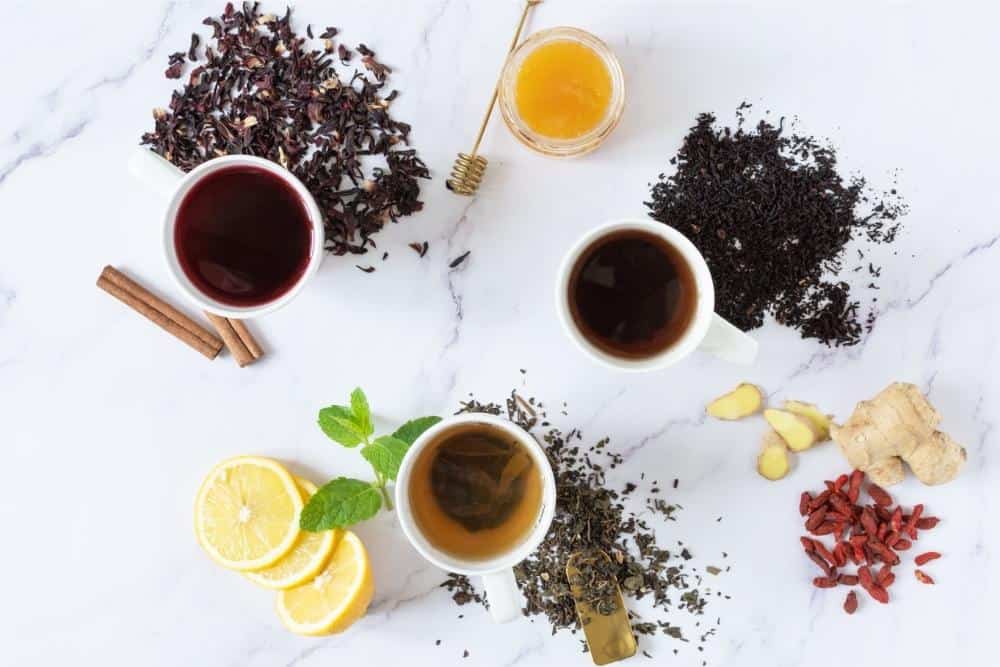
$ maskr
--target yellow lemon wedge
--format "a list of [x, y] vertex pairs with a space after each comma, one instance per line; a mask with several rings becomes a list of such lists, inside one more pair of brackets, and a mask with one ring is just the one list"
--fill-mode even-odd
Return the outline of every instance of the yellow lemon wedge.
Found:
[[283, 623], [290, 631], [302, 635], [313, 636], [337, 633], [345, 630], [364, 615], [373, 596], [374, 586], [368, 555], [361, 541], [353, 532], [344, 531], [329, 560], [321, 571], [311, 580], [296, 587], [280, 591], [277, 597], [277, 612]]
[[[343, 531], [336, 529], [319, 532], [301, 531], [298, 539], [290, 552], [271, 565], [262, 569], [243, 573], [249, 580], [266, 588], [280, 590], [293, 587], [313, 578], [326, 563]], [[317, 487], [310, 481], [295, 477], [304, 502], [317, 492]]]
[[260, 569], [271, 565], [291, 550], [299, 535], [299, 518], [303, 505], [302, 496], [289, 472], [276, 461], [261, 457], [242, 456], [223, 461], [209, 473], [198, 492], [195, 505], [195, 528], [198, 541], [211, 558], [226, 568], [242, 571]]

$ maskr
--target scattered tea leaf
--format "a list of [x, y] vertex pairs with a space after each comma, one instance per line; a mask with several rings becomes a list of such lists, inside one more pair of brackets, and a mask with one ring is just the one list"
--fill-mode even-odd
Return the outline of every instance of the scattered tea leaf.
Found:
[[472, 251], [467, 251], [461, 255], [456, 258], [449, 264], [449, 268], [453, 269], [457, 267], [463, 263], [467, 259], [471, 252]]

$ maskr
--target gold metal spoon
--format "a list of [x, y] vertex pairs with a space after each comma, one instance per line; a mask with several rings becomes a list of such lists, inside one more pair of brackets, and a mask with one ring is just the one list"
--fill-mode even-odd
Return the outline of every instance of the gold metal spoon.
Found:
[[[574, 600], [578, 616], [586, 638], [592, 660], [597, 665], [604, 665], [630, 657], [636, 653], [637, 645], [621, 591], [613, 574], [609, 576], [599, 576], [601, 567], [612, 568], [613, 564], [609, 556], [602, 550], [590, 552], [577, 552], [571, 555], [566, 566], [566, 573]], [[603, 593], [601, 587], [608, 587]]]

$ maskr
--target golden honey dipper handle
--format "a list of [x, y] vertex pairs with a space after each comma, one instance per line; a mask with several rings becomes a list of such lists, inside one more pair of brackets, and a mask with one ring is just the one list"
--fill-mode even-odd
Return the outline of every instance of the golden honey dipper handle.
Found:
[[[498, 77], [491, 99], [478, 131], [474, 145], [470, 153], [459, 153], [449, 179], [445, 182], [448, 189], [461, 195], [470, 196], [476, 192], [480, 184], [488, 162], [483, 156], [477, 154], [487, 126], [499, 95], [500, 78]], [[508, 50], [508, 54], [513, 51], [517, 44], [531, 8], [544, 0], [527, 0], [515, 33]]]

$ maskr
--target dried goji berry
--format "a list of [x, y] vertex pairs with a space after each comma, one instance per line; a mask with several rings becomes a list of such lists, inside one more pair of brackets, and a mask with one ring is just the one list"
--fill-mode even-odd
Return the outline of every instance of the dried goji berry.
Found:
[[849, 478], [847, 474], [840, 474], [834, 482], [834, 486], [836, 490], [841, 490], [847, 482]]
[[854, 470], [851, 474], [849, 480], [848, 492], [847, 495], [851, 503], [856, 503], [859, 497], [861, 484], [864, 478], [864, 473], [859, 470]]
[[868, 495], [874, 500], [876, 504], [883, 507], [889, 507], [892, 503], [892, 496], [879, 486], [877, 484], [871, 483], [868, 488]]
[[814, 551], [813, 541], [809, 537], [803, 536], [800, 537], [800, 541], [807, 554]]
[[833, 533], [835, 530], [836, 523], [832, 522], [825, 522], [821, 524], [821, 525], [814, 529], [810, 530], [811, 534], [818, 536], [827, 535]]
[[899, 556], [885, 545], [876, 541], [870, 541], [867, 546], [885, 563], [892, 565], [898, 564], [900, 561]]
[[825, 518], [827, 511], [826, 507], [820, 507], [811, 513], [805, 524], [806, 530], [813, 531], [821, 525]]
[[823, 543], [817, 540], [813, 540], [814, 552], [832, 566], [835, 565], [835, 559]]
[[852, 555], [852, 561], [857, 565], [858, 565], [865, 561], [865, 554], [861, 546], [852, 545], [853, 552]]
[[863, 566], [858, 569], [858, 575], [861, 585], [867, 587], [871, 586], [874, 583], [869, 566]]
[[935, 517], [922, 517], [917, 520], [916, 525], [917, 529], [926, 530], [934, 528], [940, 522], [939, 518]]
[[894, 573], [890, 572], [880, 584], [884, 588], [888, 589], [894, 582], [896, 577]]
[[803, 492], [801, 495], [799, 505], [799, 511], [801, 516], [806, 516], [809, 512], [809, 505], [813, 497], [807, 492]]
[[837, 586], [837, 580], [831, 577], [817, 577], [813, 579], [813, 585], [819, 588], [831, 588]]
[[925, 584], [934, 584], [935, 582], [932, 578], [921, 570], [915, 570], [915, 575], [918, 581]]
[[848, 615], [852, 614], [856, 611], [858, 606], [858, 602], [856, 593], [853, 590], [848, 592], [843, 606], [844, 610]]
[[899, 533], [895, 531], [891, 531], [885, 538], [884, 542], [888, 547], [892, 548], [901, 537]]
[[840, 514], [849, 519], [853, 518], [853, 508], [847, 499], [840, 494], [835, 494], [830, 497], [829, 502], [832, 507]]
[[858, 576], [845, 574], [840, 574], [838, 578], [838, 583], [842, 585], [851, 586], [857, 585], [859, 581]]
[[810, 511], [816, 510], [826, 504], [831, 494], [830, 490], [825, 490], [810, 501], [809, 506]]
[[923, 511], [924, 507], [921, 503], [914, 506], [914, 507], [912, 512], [903, 529], [905, 533], [907, 533], [911, 539], [917, 539], [917, 527], [916, 525]]
[[874, 504], [868, 505], [879, 520], [883, 522], [889, 522], [891, 518], [891, 512], [885, 507]]
[[835, 565], [838, 567], [842, 567], [846, 565], [847, 561], [847, 556], [844, 550], [842, 543], [838, 543], [834, 548], [832, 552], [834, 559]]
[[833, 568], [820, 556], [813, 552], [810, 552], [806, 555], [823, 571], [826, 576], [832, 576], [833, 572]]
[[912, 544], [909, 539], [901, 538], [892, 546], [895, 551], [903, 551], [907, 550], [911, 548]]
[[890, 518], [890, 525], [892, 526], [892, 530], [896, 532], [900, 532], [902, 527], [902, 508], [897, 506], [893, 512]]
[[860, 520], [862, 526], [865, 532], [870, 536], [877, 536], [878, 530], [878, 526], [873, 512], [868, 508], [864, 508], [861, 515]]
[[884, 541], [889, 532], [890, 527], [888, 523], [880, 523], [877, 533], [877, 536], [880, 541]]
[[883, 604], [887, 604], [889, 601], [889, 596], [886, 589], [873, 582], [867, 585], [865, 583], [863, 578], [860, 583], [873, 599]]
[[877, 572], [874, 577], [875, 582], [880, 585], [884, 586], [884, 582], [887, 577], [891, 574], [891, 566], [885, 563]]
[[940, 558], [941, 554], [937, 552], [926, 552], [916, 556], [914, 560], [915, 564], [919, 566], [922, 566], [928, 562]]

